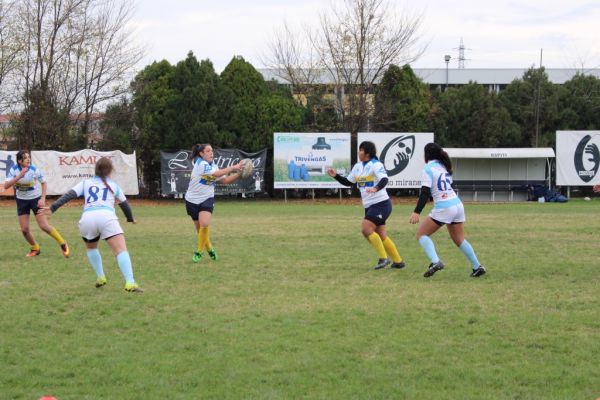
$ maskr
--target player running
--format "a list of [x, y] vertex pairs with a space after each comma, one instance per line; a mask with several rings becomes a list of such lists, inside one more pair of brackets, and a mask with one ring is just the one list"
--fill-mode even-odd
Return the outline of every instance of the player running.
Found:
[[[344, 186], [350, 186], [357, 184], [365, 210], [365, 214], [362, 223], [362, 233], [378, 254], [379, 260], [373, 269], [382, 269], [388, 266], [398, 269], [406, 267], [394, 243], [386, 233], [386, 221], [392, 213], [392, 204], [385, 188], [388, 182], [388, 177], [384, 166], [377, 158], [375, 144], [369, 141], [365, 141], [360, 144], [358, 156], [359, 162], [355, 164], [350, 173], [347, 177], [342, 177], [331, 167], [326, 172]], [[392, 256], [392, 261], [387, 257]]]
[[421, 192], [416, 207], [409, 220], [412, 225], [418, 223], [420, 214], [430, 197], [433, 197], [434, 206], [428, 217], [423, 220], [417, 230], [416, 237], [431, 262], [424, 274], [426, 278], [433, 276], [435, 272], [444, 268], [444, 264], [437, 255], [434, 244], [430, 237], [434, 233], [443, 225], [447, 225], [448, 232], [456, 245], [472, 264], [471, 277], [479, 277], [485, 274], [486, 270], [479, 262], [471, 245], [464, 237], [464, 223], [466, 219], [463, 204], [452, 187], [452, 165], [448, 154], [437, 143], [428, 143], [424, 149], [425, 166], [422, 175], [422, 183]]
[[116, 200], [126, 217], [128, 222], [135, 223], [131, 209], [121, 188], [109, 176], [113, 170], [113, 165], [109, 158], [102, 157], [97, 162], [95, 168], [95, 177], [87, 179], [79, 183], [62, 196], [49, 207], [44, 207], [42, 211], [51, 214], [55, 212], [63, 205], [69, 201], [82, 196], [84, 200], [83, 212], [79, 224], [79, 229], [86, 246], [88, 259], [97, 277], [95, 287], [100, 288], [108, 283], [103, 268], [102, 257], [97, 247], [100, 239], [105, 239], [116, 258], [119, 267], [125, 280], [125, 290], [129, 292], [143, 292], [134, 279], [131, 259], [127, 249], [124, 233], [119, 223], [114, 206]]
[[34, 257], [40, 255], [41, 251], [41, 246], [35, 240], [30, 230], [30, 213], [33, 211], [38, 225], [41, 229], [53, 238], [60, 246], [64, 257], [69, 257], [70, 251], [68, 244], [57, 230], [48, 223], [44, 214], [38, 214], [38, 210], [45, 205], [47, 184], [42, 171], [31, 164], [31, 157], [28, 151], [22, 150], [17, 153], [16, 157], [17, 163], [12, 166], [7, 172], [4, 188], [8, 189], [14, 185], [17, 208], [17, 213], [22, 233], [25, 238], [31, 247], [27, 257]]

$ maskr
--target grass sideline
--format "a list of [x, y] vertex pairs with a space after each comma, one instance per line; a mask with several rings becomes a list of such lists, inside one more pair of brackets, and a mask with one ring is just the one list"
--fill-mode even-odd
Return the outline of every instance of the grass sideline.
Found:
[[566, 204], [467, 204], [466, 234], [489, 273], [481, 279], [469, 279], [470, 266], [443, 230], [433, 237], [447, 267], [428, 280], [421, 277], [428, 260], [414, 238], [415, 227], [407, 223], [413, 204], [396, 204], [387, 228], [409, 266], [404, 270], [372, 270], [377, 257], [359, 232], [363, 210], [359, 204], [259, 201], [218, 201], [210, 233], [221, 258], [217, 263], [204, 258], [199, 265], [190, 262], [195, 245], [194, 227], [181, 202], [157, 206], [132, 203], [137, 225], [126, 224], [119, 210], [137, 280], [146, 292], [140, 295], [126, 293], [117, 265], [105, 244], [100, 246], [109, 283], [102, 289], [93, 288], [95, 279], [77, 231], [80, 207], [64, 207], [49, 220], [71, 242], [72, 257], [64, 260], [56, 244], [33, 223], [33, 233], [42, 245], [42, 255], [31, 260], [24, 257], [29, 248], [20, 233], [14, 207], [0, 207], [2, 234], [0, 242], [0, 338], [0, 399], [36, 399], [47, 393], [59, 399], [595, 399], [600, 397], [600, 283], [598, 198], [591, 202], [574, 200]]

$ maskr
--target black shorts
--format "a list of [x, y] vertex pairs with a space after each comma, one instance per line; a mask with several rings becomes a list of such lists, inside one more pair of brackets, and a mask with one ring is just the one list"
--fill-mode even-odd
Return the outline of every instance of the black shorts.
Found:
[[35, 215], [39, 209], [38, 205], [38, 201], [39, 201], [41, 197], [39, 197], [34, 199], [29, 200], [25, 200], [16, 198], [17, 210], [17, 214], [18, 216], [23, 215], [30, 215], [31, 210]]
[[187, 214], [193, 219], [191, 220], [197, 221], [199, 216], [200, 212], [204, 211], [212, 213], [214, 208], [214, 197], [212, 197], [199, 204], [195, 204], [190, 202], [186, 200], [186, 208]]
[[387, 219], [391, 215], [392, 209], [392, 204], [390, 198], [381, 202], [372, 205], [365, 209], [365, 215], [364, 219], [368, 220], [372, 222], [377, 226], [385, 225]]

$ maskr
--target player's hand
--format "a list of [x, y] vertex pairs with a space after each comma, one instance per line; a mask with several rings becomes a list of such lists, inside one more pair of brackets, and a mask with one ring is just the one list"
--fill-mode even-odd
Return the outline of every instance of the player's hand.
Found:
[[21, 178], [28, 172], [29, 168], [30, 167], [23, 167], [20, 172], [18, 176], [19, 180]]
[[337, 173], [336, 172], [333, 168], [327, 168], [327, 174], [331, 177], [335, 177]]
[[365, 191], [368, 193], [376, 193], [378, 191], [377, 188], [373, 187], [370, 187], [365, 189]]
[[40, 200], [38, 200], [38, 208], [41, 208], [45, 206], [45, 199], [40, 198]]
[[600, 191], [600, 184], [597, 184], [593, 186], [593, 189], [594, 193], [599, 193]]
[[37, 215], [52, 215], [52, 211], [51, 211], [50, 207], [44, 206], [42, 206], [38, 208]]
[[409, 223], [413, 224], [417, 224], [419, 222], [420, 216], [420, 215], [414, 212], [413, 212], [410, 217], [409, 219]]

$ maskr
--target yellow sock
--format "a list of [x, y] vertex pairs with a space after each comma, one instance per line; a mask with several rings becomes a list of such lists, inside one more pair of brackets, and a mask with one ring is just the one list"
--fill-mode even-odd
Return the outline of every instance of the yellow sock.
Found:
[[39, 243], [35, 243], [34, 245], [31, 245], [31, 250], [39, 251], [40, 250], [40, 246]]
[[54, 238], [56, 242], [60, 245], [64, 244], [65, 242], [64, 238], [62, 237], [58, 231], [54, 228], [52, 228], [51, 232], [48, 234], [53, 238]]
[[387, 254], [383, 244], [380, 237], [377, 233], [376, 234], [375, 232], [370, 235], [367, 238], [370, 243], [377, 253], [380, 259], [381, 258], [387, 258]]
[[208, 239], [208, 227], [200, 227], [198, 233], [198, 251], [201, 252], [204, 250], [206, 243]]
[[206, 250], [212, 250], [213, 248], [212, 244], [210, 240], [210, 229], [209, 227], [205, 227], [206, 232], [206, 236], [205, 245]]
[[382, 241], [384, 247], [388, 254], [392, 255], [393, 262], [398, 263], [402, 262], [402, 258], [399, 253], [394, 243], [390, 238], [388, 235], [385, 240]]

